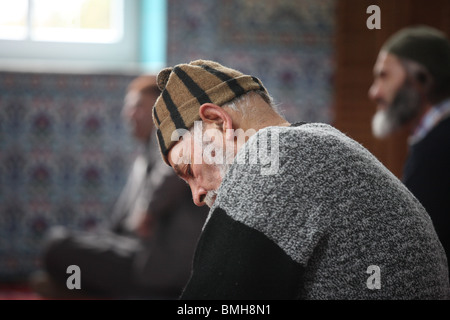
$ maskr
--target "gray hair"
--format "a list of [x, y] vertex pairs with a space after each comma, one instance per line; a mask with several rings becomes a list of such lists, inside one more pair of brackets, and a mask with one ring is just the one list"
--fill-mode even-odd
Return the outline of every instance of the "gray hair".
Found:
[[264, 91], [260, 90], [251, 91], [243, 95], [237, 97], [223, 105], [222, 106], [223, 108], [227, 107], [233, 110], [241, 113], [244, 118], [248, 118], [249, 116], [253, 115], [254, 108], [251, 102], [251, 95], [256, 93], [258, 95], [274, 110], [278, 113], [281, 113], [277, 105], [275, 105], [273, 98], [268, 94]]

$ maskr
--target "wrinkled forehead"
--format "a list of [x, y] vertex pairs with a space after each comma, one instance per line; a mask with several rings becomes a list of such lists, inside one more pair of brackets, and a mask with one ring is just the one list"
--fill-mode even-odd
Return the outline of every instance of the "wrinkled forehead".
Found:
[[190, 163], [198, 164], [202, 163], [203, 151], [214, 143], [214, 148], [222, 149], [221, 142], [223, 142], [223, 134], [221, 130], [213, 127], [203, 126], [202, 121], [196, 121], [193, 128], [191, 130], [181, 129], [177, 129], [172, 132], [171, 139], [174, 144], [168, 152], [168, 158], [169, 164], [173, 166], [174, 163], [182, 164], [192, 164]]
[[173, 130], [175, 131], [172, 134], [172, 141], [176, 141], [172, 148], [168, 151], [168, 160], [172, 168], [176, 164], [186, 163], [190, 163], [191, 160], [190, 157], [193, 151], [195, 142], [195, 135], [189, 131], [184, 129]]
[[399, 58], [395, 55], [386, 51], [381, 51], [378, 56], [374, 68], [374, 73], [377, 74], [381, 72], [391, 72], [402, 73], [404, 72], [404, 68]]

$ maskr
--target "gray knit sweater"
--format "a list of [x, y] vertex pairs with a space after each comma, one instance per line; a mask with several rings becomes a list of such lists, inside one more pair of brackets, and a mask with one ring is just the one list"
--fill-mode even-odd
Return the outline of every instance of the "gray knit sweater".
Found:
[[449, 299], [450, 291], [446, 256], [436, 234], [429, 216], [422, 206], [400, 181], [390, 172], [365, 148], [339, 131], [326, 124], [305, 124], [300, 126], [265, 128], [252, 137], [238, 153], [232, 166], [223, 180], [198, 244], [191, 278], [181, 298], [186, 299]]

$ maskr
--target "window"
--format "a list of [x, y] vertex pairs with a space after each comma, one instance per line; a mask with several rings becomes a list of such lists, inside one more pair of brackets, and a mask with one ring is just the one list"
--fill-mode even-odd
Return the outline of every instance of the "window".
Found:
[[69, 1], [53, 0], [0, 0], [0, 38], [10, 40], [56, 41], [60, 42], [101, 43], [112, 43], [120, 41], [123, 34], [123, 0], [73, 0]]
[[[148, 14], [161, 16], [165, 16], [165, 0], [4, 0], [0, 0], [0, 70], [16, 70], [21, 69], [43, 71], [79, 71], [86, 70], [90, 71], [121, 70], [134, 71], [139, 68], [139, 64], [141, 57], [140, 42], [141, 17], [144, 17], [141, 8], [147, 8]], [[158, 26], [151, 25], [153, 32], [158, 33], [165, 32], [164, 19], [158, 19], [163, 22]]]
[[6, 6], [12, 1], [0, 0], [0, 39], [17, 40], [26, 38], [26, 30], [27, 16], [28, 4], [26, 0], [18, 0], [14, 1], [12, 5]]

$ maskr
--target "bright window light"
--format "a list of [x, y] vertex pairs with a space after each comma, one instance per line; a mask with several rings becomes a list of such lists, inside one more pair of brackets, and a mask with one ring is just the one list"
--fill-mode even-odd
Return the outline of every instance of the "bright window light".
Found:
[[19, 40], [28, 39], [32, 41], [73, 42], [86, 43], [110, 43], [119, 42], [123, 35], [123, 0], [7, 0], [0, 0], [0, 39]]
[[29, 0], [17, 0], [13, 1], [9, 0], [0, 0], [0, 39], [13, 40], [24, 40], [27, 36], [28, 4]]
[[165, 64], [167, 21], [167, 0], [0, 0], [0, 71], [97, 73], [104, 72], [158, 72]]
[[110, 43], [119, 41], [122, 35], [122, 22], [123, 0], [72, 0], [68, 1], [54, 0], [34, 0], [33, 9], [33, 18], [31, 39], [38, 41], [81, 42]]

